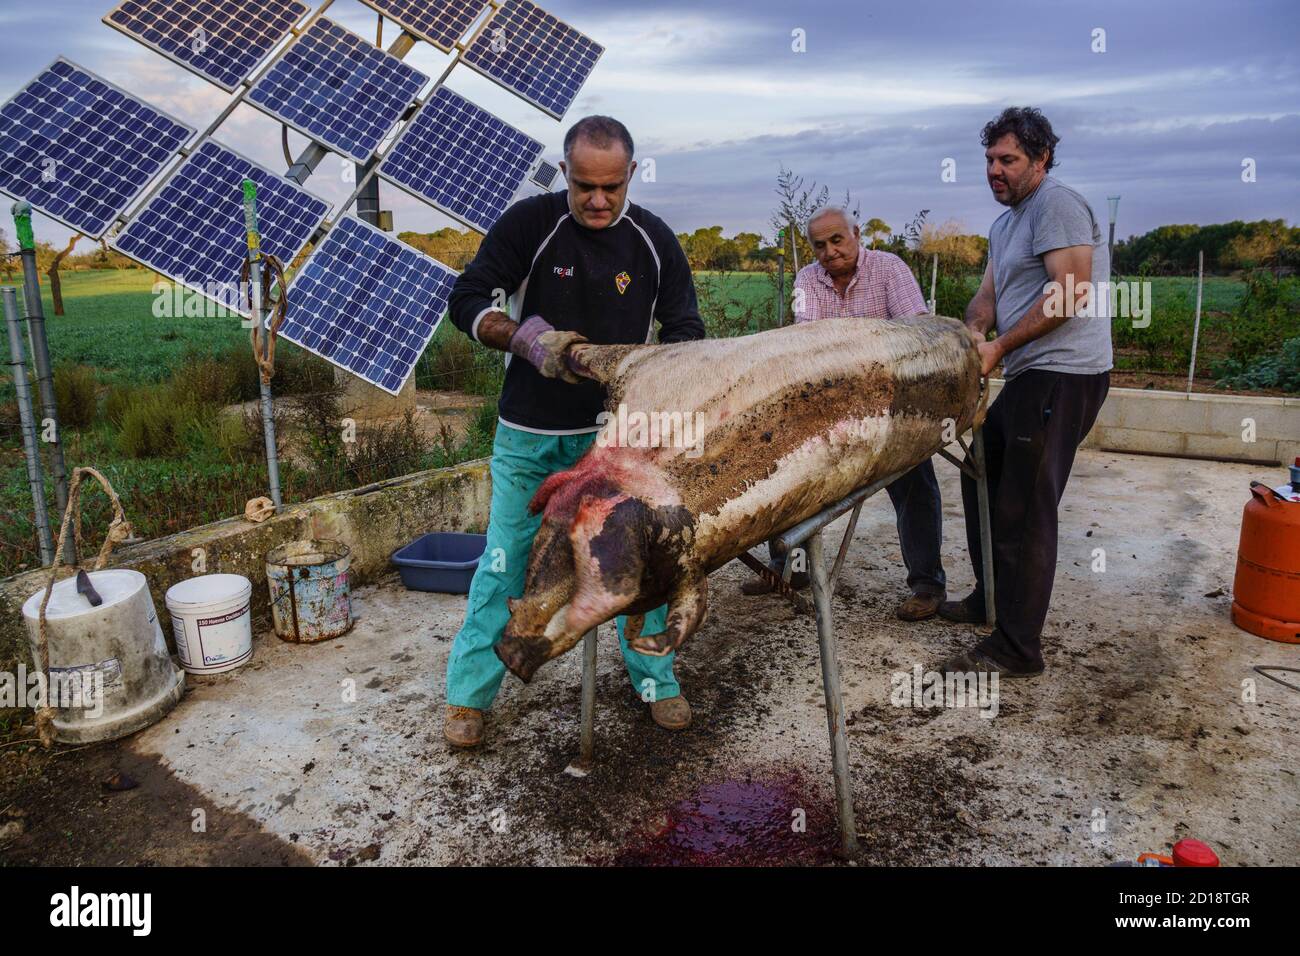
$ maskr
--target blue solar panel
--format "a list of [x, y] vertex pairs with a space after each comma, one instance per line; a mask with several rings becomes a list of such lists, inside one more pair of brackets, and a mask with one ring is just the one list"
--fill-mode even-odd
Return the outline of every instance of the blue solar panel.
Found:
[[563, 117], [603, 52], [603, 47], [527, 0], [507, 0], [470, 44], [463, 57], [466, 64], [504, 86], [558, 119]]
[[116, 218], [174, 156], [195, 131], [65, 59], [59, 58], [0, 108], [0, 191], [23, 201], [60, 222], [93, 238], [100, 238]]
[[441, 86], [424, 104], [387, 153], [379, 169], [380, 175], [473, 227], [486, 232], [506, 208], [543, 149], [543, 145], [449, 89]]
[[489, 5], [488, 0], [361, 0], [366, 4], [401, 25], [412, 33], [433, 44], [448, 53]]
[[352, 216], [345, 216], [327, 233], [290, 284], [287, 296], [286, 316], [279, 335], [395, 395], [399, 393], [442, 318], [456, 273], [446, 266]]
[[103, 18], [104, 22], [229, 91], [234, 91], [281, 41], [311, 8], [300, 0], [126, 0]]
[[[243, 210], [243, 179], [252, 179], [257, 186], [258, 212], [262, 251], [280, 258], [288, 267], [329, 212], [330, 204], [211, 140], [205, 140], [110, 244], [117, 250], [181, 284], [223, 304], [235, 307], [239, 299], [234, 294], [247, 249]], [[244, 308], [234, 308], [247, 316]]]
[[428, 77], [322, 16], [303, 34], [250, 90], [248, 100], [312, 138], [362, 163], [367, 162], [415, 99]]

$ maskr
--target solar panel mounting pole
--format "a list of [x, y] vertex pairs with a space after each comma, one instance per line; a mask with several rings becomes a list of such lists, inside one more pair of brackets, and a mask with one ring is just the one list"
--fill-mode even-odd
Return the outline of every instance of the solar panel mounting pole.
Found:
[[0, 292], [7, 329], [10, 355], [10, 369], [15, 386], [30, 488], [33, 497], [34, 519], [38, 534], [39, 548], [43, 565], [48, 566], [53, 563], [55, 548], [45, 498], [31, 397], [24, 360], [16, 291], [11, 287], [4, 287]]
[[[32, 218], [32, 208], [29, 202], [19, 201], [12, 208], [24, 275], [24, 296], [42, 423], [53, 425], [49, 442], [51, 469], [55, 487], [56, 503], [61, 515], [67, 509], [68, 481], [58, 421], [58, 417], [38, 273]], [[76, 565], [75, 542], [70, 539], [65, 542], [64, 560], [71, 565]]]
[[[256, 184], [247, 178], [243, 184], [243, 201], [250, 271], [250, 320], [254, 329], [261, 325], [262, 284], [263, 280], [260, 239], [256, 210]], [[264, 376], [259, 361], [259, 386], [270, 495], [277, 514], [282, 510], [282, 504], [271, 386]], [[262, 330], [262, 363], [270, 360], [272, 330]]]

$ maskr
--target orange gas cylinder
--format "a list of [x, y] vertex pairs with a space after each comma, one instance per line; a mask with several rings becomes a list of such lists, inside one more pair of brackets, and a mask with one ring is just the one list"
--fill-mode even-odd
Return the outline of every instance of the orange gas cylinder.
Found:
[[1252, 499], [1246, 504], [1243, 514], [1232, 605], [1232, 620], [1237, 626], [1262, 637], [1289, 643], [1300, 643], [1300, 458], [1291, 469], [1291, 485], [1272, 489], [1259, 482], [1251, 482]]

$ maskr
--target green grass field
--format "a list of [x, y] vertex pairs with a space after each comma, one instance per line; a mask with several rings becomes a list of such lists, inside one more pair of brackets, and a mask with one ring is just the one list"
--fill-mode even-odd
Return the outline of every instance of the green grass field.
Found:
[[[188, 352], [215, 354], [249, 338], [238, 317], [155, 317], [154, 275], [144, 270], [70, 272], [63, 280], [66, 316], [55, 318], [47, 287], [43, 288], [50, 350], [54, 365], [79, 364], [95, 368], [103, 385], [145, 384], [165, 380]], [[701, 311], [712, 334], [736, 334], [776, 325], [776, 284], [764, 273], [698, 272], [695, 278]], [[1141, 348], [1142, 340], [1185, 337], [1190, 349], [1191, 321], [1195, 298], [1195, 280], [1187, 277], [1157, 277], [1152, 280], [1154, 300], [1152, 325], [1160, 334], [1125, 328], [1126, 321], [1116, 319], [1117, 345]], [[1209, 277], [1204, 283], [1203, 324], [1210, 326], [1207, 345], [1212, 356], [1218, 339], [1231, 338], [1231, 328], [1224, 325], [1245, 296], [1245, 283], [1233, 278]], [[941, 290], [940, 312], [959, 313], [962, 299], [975, 291], [977, 276], [960, 277]], [[434, 352], [457, 333], [446, 323], [430, 347]], [[1286, 285], [1292, 307], [1300, 308], [1300, 284]], [[8, 362], [7, 337], [0, 336], [0, 356]], [[293, 354], [294, 346], [283, 342], [277, 347]], [[1166, 363], [1160, 361], [1152, 371], [1163, 371]], [[787, 275], [787, 292], [794, 277]]]

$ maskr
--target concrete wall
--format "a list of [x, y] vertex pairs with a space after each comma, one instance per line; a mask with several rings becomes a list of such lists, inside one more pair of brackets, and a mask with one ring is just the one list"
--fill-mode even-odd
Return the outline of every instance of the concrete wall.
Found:
[[[164, 596], [172, 585], [194, 575], [195, 549], [202, 549], [207, 573], [232, 573], [247, 576], [253, 582], [253, 615], [269, 620], [269, 598], [263, 557], [275, 546], [296, 539], [325, 538], [343, 541], [352, 551], [352, 580], [356, 585], [368, 582], [387, 570], [391, 553], [421, 534], [434, 531], [482, 531], [486, 528], [490, 495], [490, 478], [486, 459], [446, 469], [431, 470], [286, 507], [285, 512], [259, 524], [240, 518], [228, 519], [131, 546], [118, 546], [110, 556], [109, 567], [136, 569], [146, 576], [164, 631], [171, 642], [171, 627]], [[30, 595], [48, 585], [49, 569], [39, 569], [0, 580], [0, 670], [13, 670], [19, 660], [30, 662], [30, 645], [20, 609]], [[127, 518], [131, 518], [131, 502], [125, 502]], [[71, 573], [60, 568], [60, 578]]]
[[[1258, 462], [1262, 464], [1291, 463], [1300, 455], [1300, 398], [1287, 398], [1194, 394], [1142, 389], [1112, 388], [1084, 446], [1113, 451]], [[1254, 421], [1254, 442], [1243, 440], [1245, 418]], [[1001, 391], [1002, 380], [993, 381], [993, 398]]]

